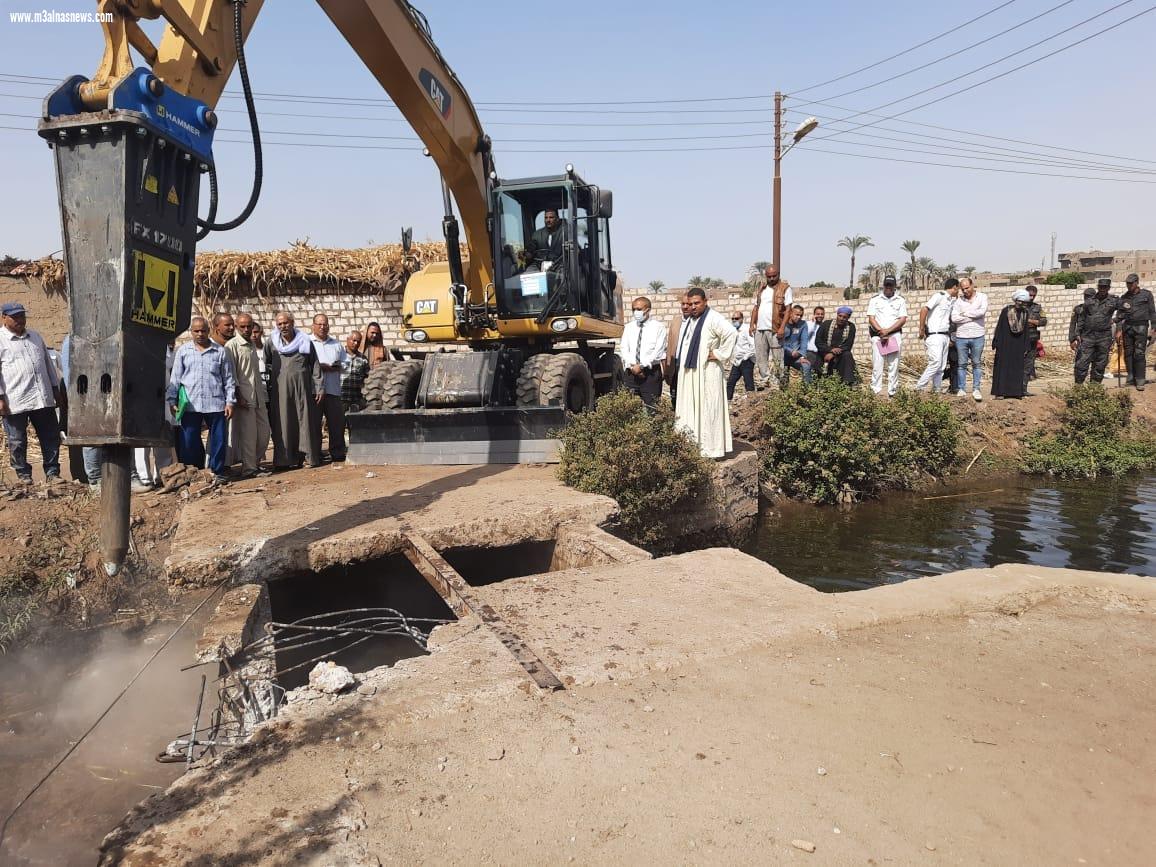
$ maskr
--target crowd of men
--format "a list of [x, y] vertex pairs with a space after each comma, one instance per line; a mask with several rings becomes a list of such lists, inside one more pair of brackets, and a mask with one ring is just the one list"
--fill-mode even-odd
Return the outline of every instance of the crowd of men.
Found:
[[[210, 470], [217, 482], [346, 460], [346, 413], [365, 407], [361, 389], [370, 370], [390, 357], [378, 322], [348, 334], [344, 343], [331, 336], [328, 316], [317, 313], [308, 332], [297, 328], [292, 314], [279, 312], [269, 334], [247, 313], [192, 317], [189, 342], [169, 348], [164, 413], [173, 430], [174, 449], [137, 449], [132, 489], [140, 493], [160, 486], [160, 470], [174, 462]], [[721, 458], [733, 449], [728, 405], [740, 380], [748, 393], [787, 383], [793, 370], [808, 384], [817, 376], [836, 376], [850, 385], [860, 380], [853, 352], [857, 333], [851, 306], [840, 306], [831, 320], [822, 306], [813, 308], [809, 322], [775, 265], [769, 265], [747, 324], [742, 311], [726, 316], [710, 308], [705, 291], [691, 288], [681, 300], [681, 315], [666, 325], [652, 318], [651, 300], [636, 297], [619, 345], [625, 387], [653, 407], [667, 385], [678, 424], [697, 441], [704, 456]], [[39, 440], [47, 480], [59, 479], [61, 432], [67, 430], [68, 337], [57, 355], [27, 323], [25, 307], [14, 301], [0, 307], [0, 410], [13, 469], [21, 482], [31, 481], [32, 469], [27, 460], [27, 429], [32, 426]], [[983, 355], [987, 338], [988, 297], [967, 278], [949, 278], [919, 306], [917, 331], [928, 361], [914, 388], [968, 396], [982, 401]], [[1103, 278], [1072, 311], [1068, 339], [1075, 353], [1075, 382], [1102, 382], [1113, 343], [1118, 344], [1127, 369], [1127, 385], [1143, 391], [1146, 384], [1146, 350], [1156, 339], [1156, 302], [1131, 273], [1124, 295], [1110, 295], [1111, 281]], [[1034, 285], [1013, 291], [1012, 301], [999, 312], [990, 343], [995, 355], [990, 393], [997, 398], [1023, 398], [1035, 373], [1035, 360], [1043, 351], [1039, 330], [1048, 323]], [[900, 385], [899, 358], [910, 311], [892, 275], [865, 308], [872, 363], [870, 388], [893, 397]], [[100, 449], [83, 448], [72, 475], [99, 486]], [[270, 441], [274, 449], [271, 466], [263, 463]], [[328, 430], [328, 454], [322, 453], [323, 429]]]
[[[346, 413], [364, 408], [362, 387], [369, 370], [389, 357], [377, 322], [348, 335], [344, 343], [331, 336], [328, 317], [322, 312], [313, 317], [310, 332], [298, 329], [291, 313], [279, 312], [269, 335], [249, 314], [218, 313], [210, 319], [195, 315], [188, 326], [191, 340], [177, 347], [170, 345], [166, 359], [165, 417], [172, 430], [172, 447], [135, 449], [133, 492], [143, 493], [161, 486], [160, 470], [174, 463], [209, 469], [218, 483], [329, 462], [341, 464], [346, 457]], [[12, 467], [20, 483], [32, 482], [32, 468], [27, 459], [27, 428], [33, 426], [40, 444], [43, 468], [47, 481], [59, 480], [62, 433], [67, 433], [67, 389], [71, 341], [66, 337], [59, 354], [48, 348], [39, 333], [27, 327], [27, 311], [19, 302], [9, 302], [0, 307], [0, 409]], [[100, 448], [69, 448], [80, 460], [70, 461], [73, 477], [99, 488], [101, 473]], [[328, 453], [322, 454], [323, 429], [328, 432]], [[271, 441], [274, 451], [271, 465], [264, 462]]]

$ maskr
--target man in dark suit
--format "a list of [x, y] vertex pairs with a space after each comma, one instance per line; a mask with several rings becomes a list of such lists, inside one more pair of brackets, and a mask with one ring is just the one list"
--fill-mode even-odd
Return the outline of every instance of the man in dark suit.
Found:
[[529, 260], [540, 265], [545, 262], [558, 262], [562, 256], [564, 243], [568, 238], [567, 225], [559, 219], [557, 210], [551, 208], [544, 211], [544, 227], [534, 231], [527, 249], [527, 255]]

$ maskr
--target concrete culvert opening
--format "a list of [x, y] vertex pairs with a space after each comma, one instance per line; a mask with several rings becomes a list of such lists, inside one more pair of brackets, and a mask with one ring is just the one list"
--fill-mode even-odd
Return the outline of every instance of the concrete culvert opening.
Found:
[[402, 554], [396, 554], [365, 562], [333, 566], [323, 570], [294, 573], [268, 582], [272, 621], [276, 624], [274, 645], [278, 684], [287, 691], [307, 683], [310, 669], [320, 660], [331, 660], [357, 673], [427, 653], [409, 630], [427, 636], [438, 624], [456, 619], [448, 605]]
[[471, 586], [482, 586], [513, 578], [550, 572], [559, 568], [554, 559], [557, 546], [555, 538], [543, 541], [527, 541], [499, 547], [465, 546], [444, 549], [439, 553]]

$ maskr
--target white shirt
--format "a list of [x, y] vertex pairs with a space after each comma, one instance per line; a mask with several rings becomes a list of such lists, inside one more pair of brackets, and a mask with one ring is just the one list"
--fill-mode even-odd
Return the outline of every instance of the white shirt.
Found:
[[873, 317], [881, 330], [889, 327], [900, 319], [907, 317], [907, 307], [904, 298], [897, 292], [889, 299], [880, 292], [870, 300], [866, 311], [868, 318]]
[[731, 360], [732, 364], [737, 365], [748, 359], [753, 358], [755, 354], [754, 337], [749, 333], [749, 329], [744, 322], [737, 330], [737, 336], [736, 347]]
[[[767, 286], [759, 293], [759, 309], [756, 330], [772, 330], [775, 311], [774, 297], [775, 287]], [[783, 299], [784, 305], [789, 308], [793, 303], [793, 287], [787, 286]]]
[[636, 364], [647, 368], [665, 359], [667, 352], [668, 330], [667, 326], [649, 317], [642, 324], [631, 321], [624, 326], [618, 352], [625, 368], [629, 368]]
[[938, 291], [927, 300], [923, 306], [929, 311], [926, 320], [926, 329], [929, 334], [945, 334], [949, 331], [951, 312], [954, 301], [946, 292]]
[[952, 320], [956, 325], [956, 338], [973, 339], [979, 337], [983, 337], [985, 332], [984, 323], [985, 316], [988, 309], [988, 297], [983, 293], [975, 291], [971, 299], [967, 299], [961, 295], [953, 305]]
[[809, 324], [809, 337], [806, 348], [807, 352], [817, 352], [816, 337], [820, 324], [812, 320]]
[[54, 391], [60, 380], [55, 365], [49, 359], [44, 341], [37, 332], [27, 329], [23, 335], [17, 335], [4, 327], [0, 327], [0, 396], [6, 397], [10, 414], [22, 413], [57, 406]]
[[347, 355], [344, 345], [331, 335], [324, 342], [311, 335], [310, 339], [313, 345], [320, 363], [338, 367], [335, 371], [326, 371], [322, 372], [325, 394], [341, 397], [341, 373], [340, 366], [345, 362]]

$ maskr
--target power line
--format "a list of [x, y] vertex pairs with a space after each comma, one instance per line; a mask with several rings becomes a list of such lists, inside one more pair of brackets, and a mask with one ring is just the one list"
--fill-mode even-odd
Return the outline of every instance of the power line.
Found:
[[[1005, 71], [929, 101], [882, 118], [890, 120], [938, 103], [1014, 73], [1100, 36], [1155, 10], [1156, 6], [1152, 6], [1115, 24]], [[882, 105], [865, 112], [860, 112], [843, 119], [844, 121], [863, 115], [871, 115], [879, 110], [914, 97], [980, 71], [987, 67], [980, 67], [970, 72], [903, 98]], [[816, 140], [830, 139], [851, 131], [875, 125], [880, 121], [872, 121], [854, 126], [852, 130], [838, 131], [829, 136], [823, 136]], [[1125, 0], [1115, 6], [1074, 26], [1079, 26], [1104, 15], [1135, 0]], [[986, 65], [990, 66], [1016, 55], [1012, 54]], [[1055, 37], [1054, 36], [1030, 46], [1027, 50]]]
[[995, 40], [1071, 4], [1074, 0], [1065, 0], [1059, 4], [1022, 21], [1000, 32], [928, 62], [864, 86], [826, 97], [831, 100], [838, 99], [875, 88], [939, 64], [959, 55]]
[[840, 155], [880, 161], [964, 169], [1007, 174], [1089, 180], [1118, 182], [1125, 183], [1156, 184], [1156, 180], [1149, 181], [1129, 178], [1107, 178], [1077, 175], [1035, 172], [1010, 169], [1003, 169], [980, 166], [967, 166], [955, 164], [913, 160], [853, 153], [813, 147], [808, 145], [800, 144], [798, 149], [813, 152]]
[[834, 78], [793, 91], [796, 94], [816, 89], [845, 79], [876, 67], [937, 41], [951, 34], [995, 13], [1012, 4], [1016, 0], [1008, 0], [985, 12], [950, 29], [874, 63], [862, 67]]

